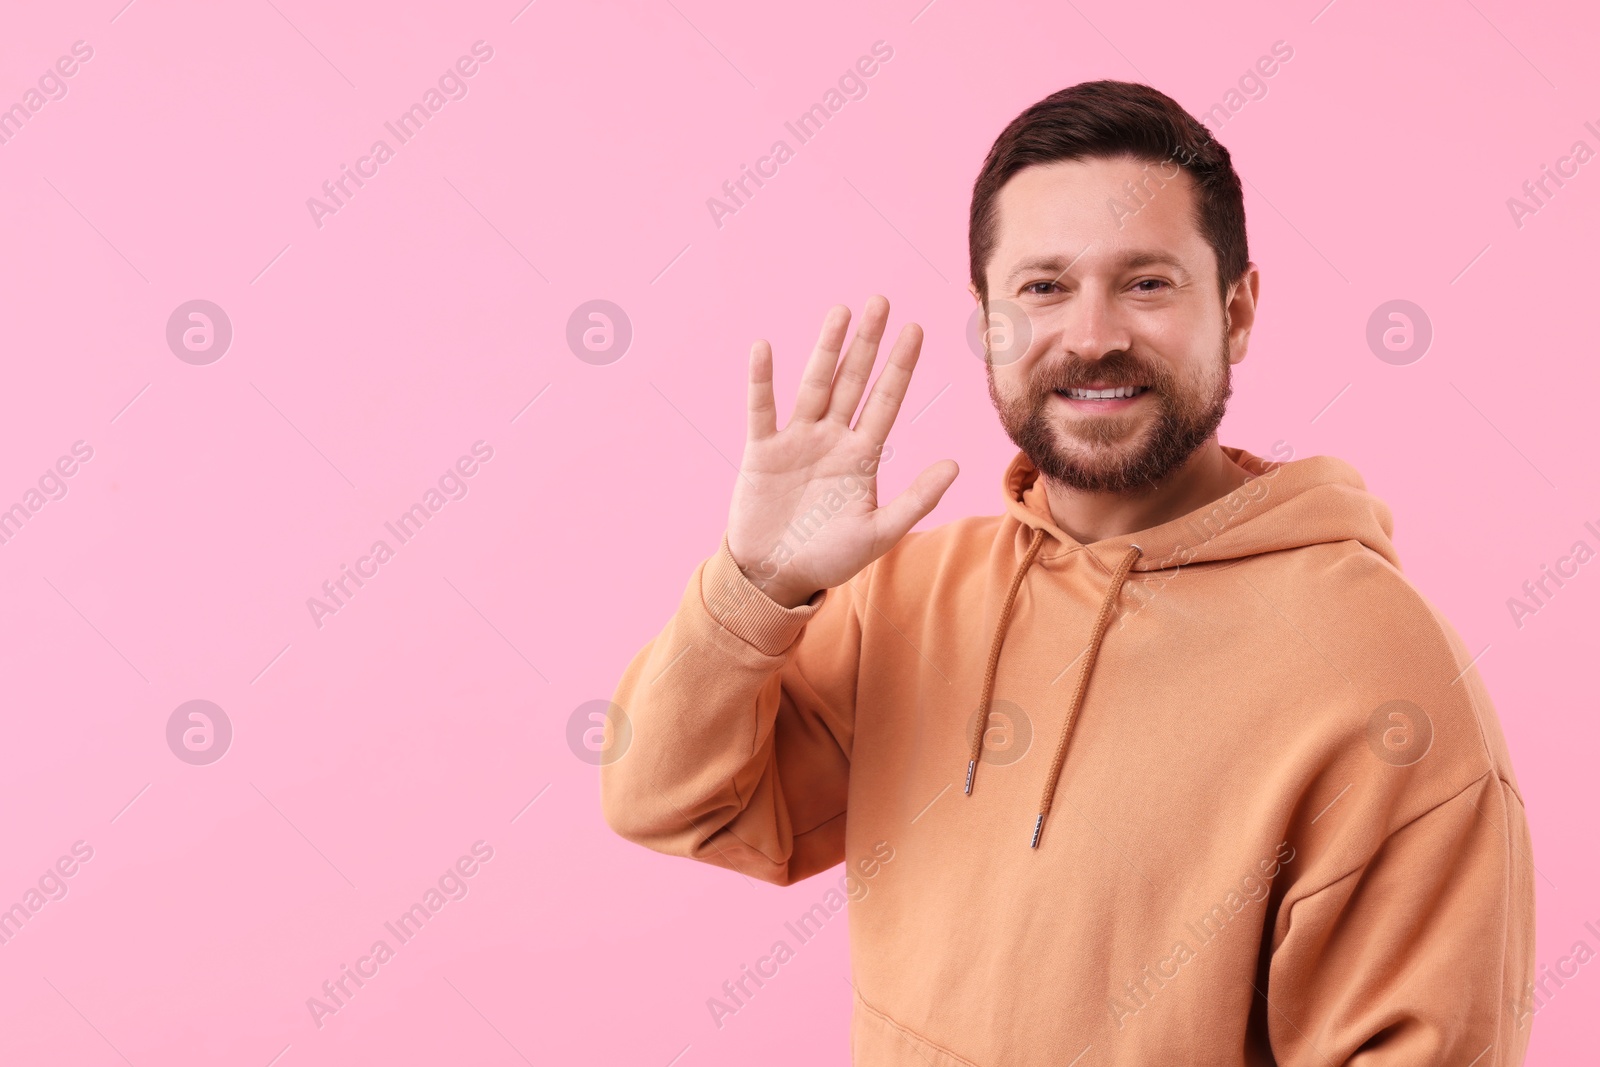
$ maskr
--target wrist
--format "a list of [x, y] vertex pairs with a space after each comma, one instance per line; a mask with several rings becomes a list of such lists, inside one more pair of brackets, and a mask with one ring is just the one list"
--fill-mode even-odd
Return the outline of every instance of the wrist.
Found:
[[799, 588], [783, 584], [769, 578], [765, 578], [753, 573], [741, 565], [741, 571], [749, 582], [765, 596], [783, 608], [791, 610], [804, 605], [814, 597], [818, 590]]
[[[806, 588], [781, 579], [792, 576], [784, 574], [784, 568], [769, 555], [756, 565], [748, 563], [728, 545], [728, 554], [745, 580], [778, 606], [790, 610], [808, 603], [816, 594], [817, 588]], [[727, 544], [726, 534], [724, 540]]]

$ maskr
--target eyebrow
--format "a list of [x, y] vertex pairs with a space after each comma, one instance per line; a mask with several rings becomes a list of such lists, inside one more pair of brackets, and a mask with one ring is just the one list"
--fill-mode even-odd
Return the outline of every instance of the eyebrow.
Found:
[[[1190, 276], [1182, 263], [1169, 253], [1152, 250], [1135, 250], [1127, 253], [1117, 259], [1114, 265], [1123, 270], [1152, 266], [1167, 266], [1183, 276], [1187, 280]], [[1003, 284], [1008, 286], [1026, 274], [1036, 272], [1053, 272], [1057, 278], [1082, 256], [1081, 252], [1078, 257], [1067, 259], [1058, 255], [1033, 257], [1023, 261], [1007, 276]]]

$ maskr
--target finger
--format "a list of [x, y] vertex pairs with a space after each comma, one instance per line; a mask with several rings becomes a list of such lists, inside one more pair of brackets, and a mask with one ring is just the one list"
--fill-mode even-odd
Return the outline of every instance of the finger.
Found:
[[903, 492], [871, 514], [875, 527], [875, 548], [886, 551], [901, 540], [913, 527], [933, 510], [959, 473], [958, 465], [952, 460], [942, 460], [923, 470]]
[[854, 428], [865, 435], [871, 444], [882, 446], [898, 413], [919, 355], [923, 336], [921, 328], [915, 323], [908, 323], [899, 334], [886, 365], [879, 375]]
[[835, 305], [827, 314], [815, 348], [805, 367], [790, 421], [817, 421], [825, 412], [833, 378], [850, 318], [850, 309], [844, 305]]
[[889, 301], [880, 295], [874, 295], [866, 304], [849, 352], [838, 368], [832, 383], [832, 393], [826, 417], [849, 425], [869, 381], [889, 312]]
[[747, 436], [750, 441], [757, 441], [773, 436], [776, 432], [776, 412], [773, 385], [773, 369], [771, 349], [767, 341], [758, 339], [752, 346], [748, 367]]

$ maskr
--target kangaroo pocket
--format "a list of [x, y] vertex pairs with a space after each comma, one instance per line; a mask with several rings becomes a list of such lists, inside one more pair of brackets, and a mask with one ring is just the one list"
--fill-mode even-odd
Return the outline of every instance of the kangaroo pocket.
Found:
[[857, 990], [854, 999], [851, 1033], [852, 1067], [982, 1067], [974, 1062], [928, 1041], [867, 1004]]

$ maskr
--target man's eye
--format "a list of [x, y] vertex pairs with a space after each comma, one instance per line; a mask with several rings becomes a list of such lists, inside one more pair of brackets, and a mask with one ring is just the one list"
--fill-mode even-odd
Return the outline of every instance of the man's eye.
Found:
[[[1142, 279], [1135, 283], [1135, 287], [1149, 285], [1166, 286], [1170, 288], [1170, 284], [1161, 279], [1148, 278]], [[1158, 292], [1158, 289], [1138, 289], [1138, 291], [1149, 293]]]
[[1056, 283], [1052, 281], [1038, 281], [1030, 284], [1024, 287], [1024, 291], [1036, 295], [1044, 295], [1044, 292], [1035, 287], [1039, 287], [1056, 288]]

